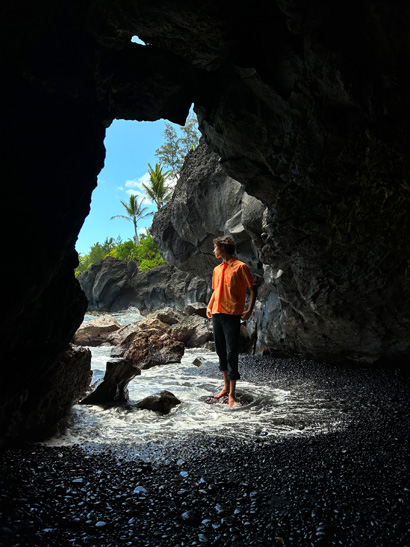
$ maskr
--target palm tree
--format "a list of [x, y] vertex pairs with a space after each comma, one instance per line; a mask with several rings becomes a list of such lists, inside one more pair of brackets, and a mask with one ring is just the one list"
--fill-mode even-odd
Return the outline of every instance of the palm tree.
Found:
[[147, 207], [142, 207], [145, 198], [143, 198], [138, 202], [137, 195], [131, 195], [128, 204], [123, 201], [120, 202], [126, 210], [128, 215], [116, 215], [110, 218], [112, 219], [117, 218], [121, 218], [132, 221], [134, 226], [135, 236], [135, 242], [138, 247], [140, 243], [138, 235], [137, 224], [139, 220], [148, 216], [152, 215], [152, 213], [146, 213]]
[[162, 170], [163, 167], [157, 163], [154, 168], [148, 163], [148, 170], [150, 178], [150, 185], [142, 184], [148, 196], [156, 203], [158, 211], [172, 195], [172, 191], [171, 187], [166, 185], [166, 180], [170, 172], [170, 171], [163, 173]]

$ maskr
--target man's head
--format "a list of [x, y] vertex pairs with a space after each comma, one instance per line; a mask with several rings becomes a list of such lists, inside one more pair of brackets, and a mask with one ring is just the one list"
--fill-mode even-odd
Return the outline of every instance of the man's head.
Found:
[[[219, 237], [218, 237], [213, 240], [214, 246], [214, 253], [217, 257], [218, 259], [217, 253], [215, 252], [217, 249], [224, 252], [224, 254], [233, 255], [235, 254], [235, 243], [232, 237], [230, 236], [221, 236]], [[220, 257], [220, 252], [219, 255]]]

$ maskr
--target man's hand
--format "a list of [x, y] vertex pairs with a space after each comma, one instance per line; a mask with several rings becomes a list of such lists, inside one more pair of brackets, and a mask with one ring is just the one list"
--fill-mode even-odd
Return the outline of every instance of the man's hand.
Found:
[[243, 321], [247, 321], [250, 317], [252, 313], [252, 310], [246, 310], [246, 311], [242, 313], [241, 318]]
[[209, 319], [213, 318], [212, 317], [212, 314], [210, 309], [208, 308], [207, 307], [206, 314]]

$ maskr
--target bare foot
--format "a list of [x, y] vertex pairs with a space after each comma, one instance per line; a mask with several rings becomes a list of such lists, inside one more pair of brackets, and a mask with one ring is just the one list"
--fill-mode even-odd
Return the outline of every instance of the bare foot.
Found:
[[223, 388], [221, 392], [215, 395], [214, 394], [214, 398], [218, 399], [228, 394], [229, 393], [229, 389]]
[[228, 400], [228, 404], [229, 408], [232, 408], [236, 403], [235, 397], [234, 396], [229, 394]]

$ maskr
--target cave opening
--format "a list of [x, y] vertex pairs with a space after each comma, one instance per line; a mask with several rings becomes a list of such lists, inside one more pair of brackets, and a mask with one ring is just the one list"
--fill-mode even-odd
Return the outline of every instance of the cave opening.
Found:
[[154, 165], [159, 161], [155, 154], [155, 150], [159, 148], [163, 142], [164, 120], [152, 122], [121, 120], [113, 120], [111, 125], [107, 128], [104, 143], [106, 151], [104, 166], [98, 176], [97, 186], [94, 190], [92, 195], [90, 211], [80, 231], [76, 245], [76, 249], [81, 257], [89, 254], [98, 243], [102, 245], [107, 241], [114, 240], [123, 242], [134, 239], [134, 231], [132, 223], [120, 218], [116, 219], [111, 217], [128, 214], [120, 202], [128, 203], [131, 196], [135, 195], [140, 203], [143, 199], [142, 207], [146, 207], [150, 215], [140, 219], [138, 223], [138, 235], [145, 233], [152, 223], [152, 216], [155, 211], [155, 205], [147, 195], [142, 185], [149, 182], [148, 164]]

